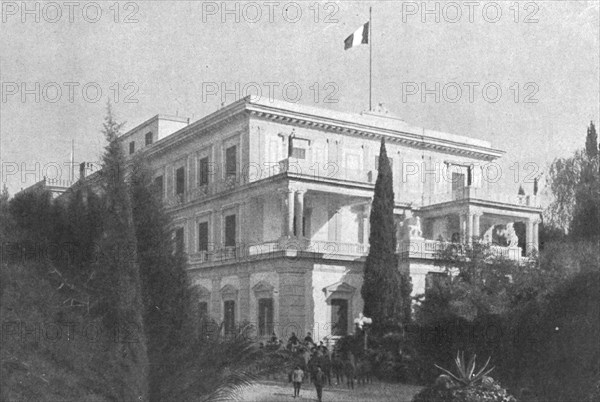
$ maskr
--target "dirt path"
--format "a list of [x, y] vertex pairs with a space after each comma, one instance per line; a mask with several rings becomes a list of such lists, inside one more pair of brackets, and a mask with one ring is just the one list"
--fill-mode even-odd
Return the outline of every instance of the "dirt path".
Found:
[[[383, 401], [410, 402], [412, 398], [422, 387], [410, 385], [381, 383], [380, 382], [371, 384], [359, 386], [353, 390], [349, 390], [344, 387], [339, 386], [325, 387], [323, 391], [323, 402], [341, 402], [354, 401], [359, 402], [374, 401], [378, 402]], [[280, 382], [264, 382], [248, 387], [238, 394], [236, 399], [237, 401], [260, 402], [298, 402], [317, 401], [315, 387], [309, 384], [304, 384], [299, 398], [293, 398], [293, 390], [291, 384], [283, 384]]]

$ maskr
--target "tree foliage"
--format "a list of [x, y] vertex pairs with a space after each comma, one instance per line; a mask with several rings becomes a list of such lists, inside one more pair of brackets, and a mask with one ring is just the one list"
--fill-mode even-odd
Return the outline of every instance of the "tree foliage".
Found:
[[598, 157], [598, 146], [596, 130], [594, 125], [591, 121], [586, 136], [585, 148], [576, 151], [571, 157], [555, 159], [550, 166], [548, 180], [553, 199], [544, 212], [545, 224], [550, 227], [559, 228], [571, 235], [572, 239], [587, 238], [600, 235], [599, 211], [598, 207], [600, 196], [600, 175]]
[[417, 308], [417, 319], [423, 323], [427, 323], [456, 318], [472, 321], [487, 315], [502, 315], [528, 302], [543, 296], [549, 292], [567, 276], [564, 270], [556, 265], [541, 265], [537, 258], [520, 261], [509, 259], [499, 256], [491, 245], [481, 242], [475, 242], [470, 245], [450, 245], [439, 253], [437, 263], [444, 268], [446, 275], [433, 283], [432, 288], [428, 290], [424, 299]]
[[574, 239], [584, 239], [597, 238], [600, 234], [599, 203], [600, 205], [600, 178], [597, 135], [593, 122], [591, 122], [587, 133], [585, 153], [581, 161], [579, 176], [575, 190], [575, 203], [573, 212], [573, 216], [570, 227], [570, 231]]
[[[127, 165], [118, 140], [121, 124], [117, 123], [109, 107], [103, 131], [108, 142], [98, 188], [82, 180], [63, 197], [53, 202], [50, 193], [42, 188], [21, 193], [9, 201], [7, 196], [0, 198], [0, 212], [9, 218], [2, 220], [2, 233], [7, 235], [11, 248], [0, 269], [0, 310], [2, 322], [23, 322], [30, 327], [39, 323], [76, 324], [73, 334], [53, 342], [24, 341], [19, 327], [3, 340], [1, 354], [2, 400], [178, 400], [231, 399], [230, 394], [264, 373], [280, 369], [286, 364], [277, 353], [269, 354], [253, 346], [254, 340], [243, 331], [233, 338], [221, 337], [222, 328], [214, 322], [217, 331], [206, 337], [209, 327], [195, 327], [194, 293], [189, 286], [184, 255], [174, 255], [170, 235], [170, 221], [153, 189], [146, 169], [141, 164]], [[51, 244], [61, 246], [57, 255], [42, 253]]]
[[8, 233], [10, 230], [11, 226], [9, 210], [9, 195], [8, 190], [5, 183], [3, 186], [2, 192], [0, 195], [0, 244], [4, 244], [8, 239]]
[[167, 391], [175, 381], [172, 375], [182, 353], [188, 353], [187, 346], [195, 336], [195, 321], [192, 312], [192, 295], [187, 273], [185, 257], [182, 253], [175, 254], [169, 229], [171, 225], [170, 219], [164, 210], [161, 201], [152, 185], [148, 169], [140, 158], [133, 162], [130, 182], [133, 208], [133, 218], [137, 242], [144, 308], [144, 323], [148, 341], [148, 353], [150, 364], [150, 400], [159, 401], [169, 399]]
[[148, 395], [147, 385], [148, 366], [145, 334], [142, 316], [142, 301], [136, 239], [131, 209], [130, 194], [125, 178], [125, 159], [118, 138], [122, 124], [116, 123], [109, 104], [103, 127], [103, 132], [108, 142], [103, 159], [102, 175], [103, 198], [103, 221], [101, 238], [99, 244], [100, 255], [97, 260], [96, 275], [92, 283], [98, 295], [97, 302], [93, 309], [94, 316], [101, 318], [105, 326], [119, 334], [118, 341], [108, 345], [106, 358], [116, 364], [110, 382], [118, 399], [130, 400], [146, 400]]
[[578, 182], [583, 158], [583, 152], [577, 150], [572, 157], [564, 158], [558, 158], [553, 161], [549, 169], [548, 178], [548, 184], [553, 198], [551, 202], [544, 211], [544, 221], [547, 226], [559, 228], [564, 232], [567, 233], [573, 217], [575, 202], [576, 187]]
[[[394, 200], [392, 171], [387, 154], [384, 140], [382, 138], [379, 159], [379, 168], [371, 210], [370, 219], [370, 235], [369, 239], [370, 249], [365, 263], [363, 284], [361, 290], [361, 295], [364, 301], [364, 315], [373, 319], [373, 327], [379, 331], [396, 328], [409, 319], [406, 315], [410, 305], [410, 291], [407, 285], [408, 276], [402, 276], [398, 268], [398, 261], [396, 253], [396, 230], [394, 220]], [[408, 294], [404, 293], [408, 290]]]

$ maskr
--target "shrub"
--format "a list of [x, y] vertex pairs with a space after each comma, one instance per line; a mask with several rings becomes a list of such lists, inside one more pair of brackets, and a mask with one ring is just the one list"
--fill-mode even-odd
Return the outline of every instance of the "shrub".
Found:
[[439, 376], [436, 380], [434, 385], [423, 390], [414, 397], [413, 402], [516, 402], [516, 399], [512, 396], [498, 383], [492, 378], [487, 376], [494, 368], [488, 369], [489, 359], [476, 373], [476, 355], [472, 356], [468, 363], [465, 363], [464, 357], [464, 353], [459, 352], [455, 360], [456, 370], [456, 374], [437, 365], [435, 366], [446, 373]]

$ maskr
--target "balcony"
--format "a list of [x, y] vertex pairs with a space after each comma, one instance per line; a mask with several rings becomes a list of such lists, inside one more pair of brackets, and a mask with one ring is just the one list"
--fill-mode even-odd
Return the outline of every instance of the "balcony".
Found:
[[214, 262], [221, 262], [235, 260], [245, 260], [255, 258], [273, 253], [282, 253], [290, 256], [294, 256], [299, 252], [320, 254], [320, 257], [325, 259], [346, 258], [359, 258], [368, 255], [369, 246], [365, 244], [336, 242], [326, 241], [310, 241], [307, 239], [287, 239], [285, 238], [278, 241], [273, 241], [254, 244], [245, 244], [207, 251], [197, 252], [190, 255], [190, 263], [197, 264], [202, 264]]
[[491, 191], [486, 189], [468, 186], [445, 193], [435, 193], [425, 197], [425, 201], [420, 205], [423, 206], [438, 204], [461, 200], [479, 200], [531, 207], [540, 207], [538, 197], [533, 195], [509, 195]]
[[[190, 262], [194, 264], [201, 264], [221, 262], [236, 260], [248, 260], [274, 253], [282, 253], [287, 256], [296, 256], [298, 252], [318, 254], [318, 258], [329, 259], [353, 259], [366, 257], [369, 251], [369, 245], [365, 244], [301, 239], [281, 239], [283, 240], [253, 244], [233, 246], [215, 250], [198, 252], [190, 255]], [[417, 259], [435, 260], [440, 258], [439, 253], [454, 243], [457, 253], [465, 253], [469, 245], [425, 239], [413, 239], [398, 243], [397, 250], [400, 260]], [[506, 247], [491, 245], [492, 256], [514, 260], [523, 259], [521, 247]]]
[[[450, 246], [454, 244], [457, 252], [463, 254], [465, 253], [468, 246], [462, 243], [455, 243], [424, 239], [412, 239], [409, 241], [405, 241], [398, 244], [397, 251], [401, 260], [413, 258], [424, 259], [440, 259], [440, 254]], [[491, 252], [494, 257], [505, 258], [505, 259], [518, 260], [522, 258], [522, 249], [519, 247], [507, 247], [491, 245]]]

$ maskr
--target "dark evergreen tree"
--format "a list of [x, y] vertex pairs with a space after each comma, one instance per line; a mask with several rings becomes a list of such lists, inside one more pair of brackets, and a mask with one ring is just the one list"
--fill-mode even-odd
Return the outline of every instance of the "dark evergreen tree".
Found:
[[146, 344], [142, 315], [143, 310], [135, 234], [132, 216], [129, 190], [124, 175], [125, 158], [118, 138], [122, 124], [117, 123], [108, 104], [103, 131], [108, 142], [103, 158], [102, 178], [103, 208], [103, 229], [99, 243], [99, 255], [95, 280], [91, 283], [97, 292], [97, 303], [93, 312], [101, 317], [105, 327], [114, 334], [114, 339], [108, 340], [106, 359], [111, 363], [113, 371], [109, 374], [115, 400], [147, 400], [148, 395], [147, 388], [148, 366]]
[[586, 142], [585, 147], [588, 158], [590, 159], [597, 158], [599, 150], [598, 149], [598, 138], [594, 123], [591, 121], [587, 131]]
[[149, 172], [142, 160], [138, 159], [133, 164], [131, 179], [132, 208], [136, 234], [144, 307], [144, 320], [148, 343], [148, 354], [150, 365], [150, 388], [149, 401], [169, 400], [170, 396], [168, 391], [175, 380], [172, 376], [176, 371], [181, 353], [186, 353], [186, 346], [194, 337], [194, 321], [191, 309], [191, 296], [186, 269], [186, 262], [183, 253], [175, 253], [169, 229], [171, 222], [162, 205], [162, 201], [153, 187]]
[[63, 274], [68, 276], [74, 281], [83, 285], [87, 283], [91, 276], [94, 262], [98, 255], [98, 243], [103, 230], [102, 221], [103, 214], [101, 198], [88, 188], [86, 182], [79, 182], [62, 204], [56, 204], [56, 213], [60, 215], [57, 219], [56, 238], [60, 240], [60, 247], [61, 253], [55, 257], [60, 257], [59, 265]]
[[8, 233], [10, 229], [10, 225], [9, 202], [9, 195], [8, 190], [5, 183], [3, 186], [2, 192], [0, 195], [0, 246], [4, 247], [4, 245], [8, 240]]
[[382, 138], [379, 159], [379, 166], [370, 216], [370, 249], [365, 263], [363, 284], [361, 290], [361, 295], [364, 301], [364, 315], [373, 319], [373, 327], [377, 333], [400, 328], [402, 322], [408, 320], [407, 316], [410, 312], [410, 283], [407, 275], [401, 275], [398, 266], [398, 261], [396, 253], [396, 229], [394, 219], [394, 200], [392, 171], [387, 154], [384, 140]]
[[591, 122], [587, 132], [585, 153], [582, 158], [578, 182], [575, 189], [575, 203], [573, 211], [573, 218], [571, 222], [570, 233], [574, 239], [592, 239], [597, 238], [600, 234], [599, 203], [600, 205], [600, 174], [599, 167], [597, 135], [593, 122]]

